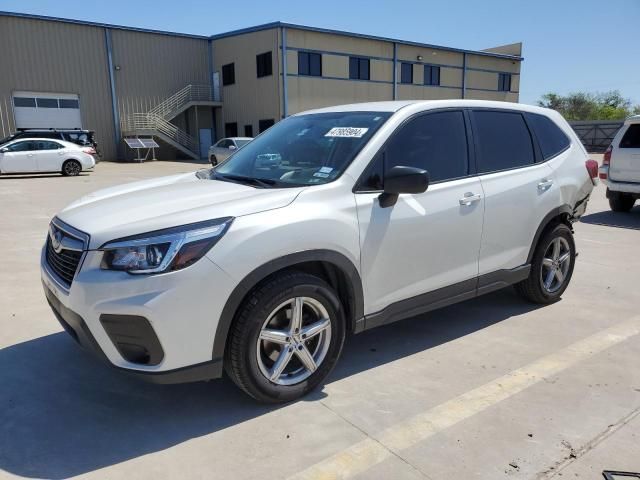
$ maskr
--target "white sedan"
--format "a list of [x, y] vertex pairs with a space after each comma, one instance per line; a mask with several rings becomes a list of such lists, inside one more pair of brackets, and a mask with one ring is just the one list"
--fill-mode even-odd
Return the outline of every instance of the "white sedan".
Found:
[[92, 155], [96, 153], [93, 147], [81, 146], [73, 143], [60, 140], [30, 138], [28, 139], [19, 139], [0, 145], [0, 174], [11, 173], [58, 172], [66, 176], [77, 176], [80, 172], [93, 169], [96, 161]]
[[223, 138], [209, 148], [209, 160], [213, 166], [224, 161], [237, 150], [249, 142], [254, 138], [248, 137], [230, 137], [228, 138]]

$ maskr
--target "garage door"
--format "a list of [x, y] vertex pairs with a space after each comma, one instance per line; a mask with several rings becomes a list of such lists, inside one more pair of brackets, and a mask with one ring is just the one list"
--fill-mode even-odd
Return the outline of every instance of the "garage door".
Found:
[[14, 110], [16, 126], [18, 129], [39, 128], [82, 128], [78, 95], [68, 94], [60, 94], [25, 92], [14, 92], [13, 97]]

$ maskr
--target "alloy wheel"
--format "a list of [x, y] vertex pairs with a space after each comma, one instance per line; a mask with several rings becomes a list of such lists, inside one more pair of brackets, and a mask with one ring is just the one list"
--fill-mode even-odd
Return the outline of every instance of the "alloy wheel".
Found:
[[320, 366], [325, 359], [331, 342], [331, 321], [327, 311], [320, 301], [310, 297], [295, 297], [280, 304], [273, 310], [263, 324], [258, 337], [256, 353], [258, 366], [261, 372], [269, 381], [278, 385], [292, 385], [302, 382], [314, 373]]
[[553, 293], [559, 290], [563, 285], [570, 267], [571, 261], [571, 250], [568, 241], [562, 237], [556, 237], [548, 246], [543, 257], [541, 272], [541, 281], [544, 288], [548, 293]]

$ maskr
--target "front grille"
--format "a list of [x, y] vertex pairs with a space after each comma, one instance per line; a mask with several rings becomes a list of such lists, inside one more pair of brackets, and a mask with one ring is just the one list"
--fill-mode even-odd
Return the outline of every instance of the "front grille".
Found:
[[[53, 221], [50, 227], [50, 233], [47, 237], [46, 246], [46, 260], [47, 264], [51, 270], [58, 278], [63, 285], [69, 288], [81, 261], [85, 243], [84, 239], [75, 236], [60, 228]], [[58, 242], [62, 236], [66, 242], [70, 242], [74, 249], [64, 248], [67, 243], [63, 243], [56, 252], [54, 246], [52, 237], [58, 234]]]

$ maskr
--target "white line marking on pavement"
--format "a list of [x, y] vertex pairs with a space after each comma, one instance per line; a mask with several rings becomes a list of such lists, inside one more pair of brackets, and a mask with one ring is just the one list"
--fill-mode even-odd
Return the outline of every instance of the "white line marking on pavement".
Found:
[[329, 457], [290, 477], [289, 480], [321, 480], [346, 479], [361, 473], [378, 464], [394, 456], [401, 457], [400, 452], [462, 421], [471, 417], [541, 381], [546, 377], [552, 376], [634, 336], [640, 334], [640, 316], [636, 316], [568, 346], [494, 380], [399, 423], [365, 439]]

